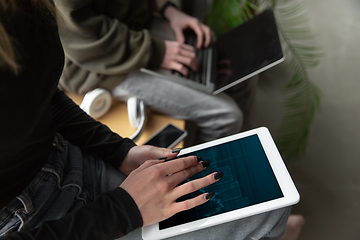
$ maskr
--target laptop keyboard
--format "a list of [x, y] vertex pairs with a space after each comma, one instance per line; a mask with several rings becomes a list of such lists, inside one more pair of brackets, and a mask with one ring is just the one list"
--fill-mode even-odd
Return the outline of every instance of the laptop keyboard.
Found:
[[196, 82], [206, 85], [206, 78], [208, 62], [208, 56], [209, 52], [208, 49], [200, 49], [200, 50], [196, 48], [197, 38], [196, 34], [193, 31], [189, 30], [188, 31], [184, 31], [185, 41], [185, 43], [191, 45], [195, 48], [196, 54], [200, 64], [199, 63], [199, 68], [196, 72], [190, 69], [189, 70], [189, 74], [185, 77]]

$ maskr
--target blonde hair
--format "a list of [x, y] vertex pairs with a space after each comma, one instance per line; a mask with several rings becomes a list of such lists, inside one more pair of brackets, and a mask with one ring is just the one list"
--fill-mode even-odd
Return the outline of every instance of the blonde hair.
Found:
[[[21, 68], [22, 67], [18, 64], [18, 60], [16, 54], [16, 49], [14, 45], [15, 41], [7, 32], [0, 20], [0, 68], [8, 68], [13, 71], [17, 76]], [[32, 5], [34, 6], [34, 9], [38, 9], [40, 13], [45, 13], [44, 16], [50, 16], [48, 15], [49, 11], [54, 18], [56, 11], [53, 2], [50, 0], [30, 0]], [[7, 15], [15, 14], [18, 10], [15, 0], [0, 0], [0, 10], [1, 14], [9, 14]]]

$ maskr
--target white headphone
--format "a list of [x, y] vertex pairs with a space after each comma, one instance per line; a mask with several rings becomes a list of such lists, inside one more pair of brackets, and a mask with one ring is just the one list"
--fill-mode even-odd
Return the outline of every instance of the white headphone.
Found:
[[[107, 90], [101, 88], [97, 88], [85, 94], [84, 98], [80, 106], [80, 108], [84, 110], [87, 114], [94, 118], [99, 118], [105, 115], [109, 110], [111, 106], [112, 102], [112, 98], [111, 93]], [[135, 97], [130, 97], [127, 101], [128, 118], [132, 127], [136, 129], [135, 133], [129, 138], [134, 140], [140, 135], [144, 128], [147, 117], [146, 114], [146, 107], [143, 101], [139, 100]]]
[[135, 140], [140, 135], [144, 128], [147, 118], [146, 111], [146, 107], [143, 101], [139, 100], [135, 97], [131, 97], [127, 100], [127, 104], [128, 114], [129, 120], [132, 127], [137, 129], [135, 133], [129, 138]]
[[112, 97], [110, 92], [104, 89], [98, 88], [93, 90], [86, 93], [80, 106], [80, 108], [84, 110], [87, 114], [94, 118], [99, 118], [106, 114], [110, 108], [112, 103]]

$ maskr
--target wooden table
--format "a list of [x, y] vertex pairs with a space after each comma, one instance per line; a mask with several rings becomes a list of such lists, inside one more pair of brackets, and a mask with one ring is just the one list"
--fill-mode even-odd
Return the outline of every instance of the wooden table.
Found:
[[[128, 117], [127, 108], [127, 104], [119, 101], [113, 100], [112, 105], [109, 111], [102, 117], [97, 120], [106, 125], [114, 132], [118, 133], [121, 137], [130, 137], [136, 130], [130, 124]], [[185, 120], [174, 119], [158, 113], [154, 112], [150, 110], [147, 110], [147, 119], [146, 123], [145, 128], [142, 133], [135, 142], [137, 145], [141, 145], [147, 141], [152, 135], [167, 124], [170, 123], [182, 129], [186, 128], [185, 127]], [[71, 93], [65, 92], [76, 104], [80, 105], [84, 96], [82, 96]], [[183, 142], [181, 142], [175, 146], [175, 148], [183, 146]]]

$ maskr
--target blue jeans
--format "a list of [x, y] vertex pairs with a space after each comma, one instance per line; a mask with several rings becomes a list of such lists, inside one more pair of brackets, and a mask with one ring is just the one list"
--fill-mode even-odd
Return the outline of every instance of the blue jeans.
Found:
[[[41, 222], [45, 221], [56, 220], [94, 200], [96, 196], [103, 192], [112, 190], [119, 186], [125, 178], [125, 176], [112, 167], [106, 164], [95, 156], [83, 153], [79, 148], [66, 141], [58, 133], [54, 139], [53, 146], [54, 146], [47, 162], [42, 169], [25, 190], [0, 211], [0, 236], [16, 231], [36, 228]], [[287, 219], [291, 208], [288, 207], [227, 223], [171, 238], [179, 240], [197, 239], [278, 239], [284, 234]], [[141, 239], [141, 228], [120, 239]]]
[[53, 148], [50, 154], [47, 162], [25, 190], [0, 211], [0, 236], [9, 233], [23, 229], [27, 229], [36, 228], [41, 222], [45, 221], [56, 220], [94, 200], [100, 193], [112, 190], [119, 186], [126, 177], [121, 173], [105, 163], [95, 156], [83, 153], [80, 149], [63, 139], [58, 133], [53, 140]]

